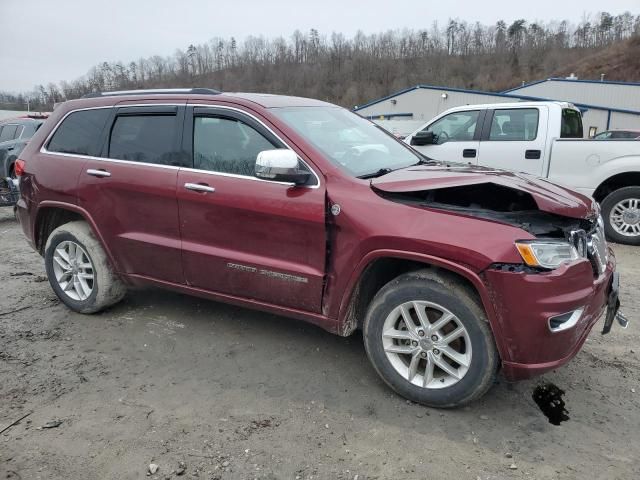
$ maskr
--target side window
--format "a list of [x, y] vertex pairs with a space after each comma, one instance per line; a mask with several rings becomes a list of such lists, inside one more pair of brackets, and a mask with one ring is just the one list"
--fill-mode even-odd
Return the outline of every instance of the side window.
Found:
[[122, 115], [117, 117], [111, 130], [108, 154], [109, 158], [157, 164], [170, 165], [178, 165], [178, 155], [176, 151], [176, 137], [179, 132], [178, 122], [176, 115], [163, 114], [155, 115]]
[[204, 170], [248, 176], [254, 176], [255, 163], [257, 156], [261, 151], [279, 148], [260, 133], [250, 126], [235, 119], [220, 117], [194, 117], [193, 159], [194, 168]]
[[57, 129], [47, 146], [48, 151], [82, 155], [99, 156], [101, 144], [99, 145], [100, 136], [111, 110], [110, 108], [102, 108], [100, 109], [83, 110], [71, 113], [62, 123]]
[[618, 132], [614, 132], [614, 133], [611, 138], [626, 139], [633, 139], [637, 138], [640, 134], [632, 132], [629, 132], [622, 131]]
[[473, 140], [475, 131], [477, 124], [480, 111], [475, 111], [455, 112], [443, 117], [427, 127], [425, 131], [434, 132], [435, 144], [441, 144], [452, 141], [469, 141]]
[[5, 125], [0, 133], [0, 142], [3, 142], [13, 140], [15, 137], [17, 126], [18, 125]]
[[20, 125], [18, 127], [17, 125], [16, 131], [14, 135], [15, 140], [16, 139], [20, 137], [24, 129], [24, 126]]
[[537, 135], [539, 116], [539, 111], [537, 108], [529, 109], [521, 108], [523, 109], [499, 109], [494, 111], [491, 127], [488, 140], [495, 141], [532, 141], [536, 139]]
[[579, 111], [572, 109], [562, 109], [561, 134], [561, 138], [583, 138], [583, 127], [581, 115]]

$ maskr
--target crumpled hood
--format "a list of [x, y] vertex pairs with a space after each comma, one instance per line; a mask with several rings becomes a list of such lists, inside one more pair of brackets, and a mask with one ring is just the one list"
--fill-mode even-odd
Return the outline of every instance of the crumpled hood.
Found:
[[530, 193], [540, 210], [549, 213], [574, 218], [594, 218], [597, 214], [596, 202], [585, 196], [528, 174], [505, 171], [476, 166], [438, 164], [434, 166], [428, 165], [421, 165], [401, 169], [371, 180], [372, 188], [383, 192], [394, 193], [426, 191], [452, 187], [486, 184], [494, 184]]

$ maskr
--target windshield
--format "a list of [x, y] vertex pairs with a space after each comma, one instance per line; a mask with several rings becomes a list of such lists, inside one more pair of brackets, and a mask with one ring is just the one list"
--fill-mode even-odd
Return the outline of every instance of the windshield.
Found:
[[389, 171], [413, 165], [421, 161], [421, 157], [403, 144], [377, 126], [354, 113], [339, 107], [291, 107], [289, 108], [273, 108], [272, 112], [324, 154], [335, 164], [343, 168], [351, 174], [358, 177], [385, 173]]

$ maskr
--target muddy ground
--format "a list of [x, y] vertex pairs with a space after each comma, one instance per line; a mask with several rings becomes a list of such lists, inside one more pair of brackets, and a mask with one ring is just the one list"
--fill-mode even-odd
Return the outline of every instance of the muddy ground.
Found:
[[[542, 378], [511, 385], [501, 380], [481, 401], [458, 411], [440, 411], [410, 404], [390, 391], [369, 366], [360, 335], [341, 339], [312, 326], [276, 316], [157, 290], [130, 293], [122, 303], [102, 314], [87, 316], [72, 313], [59, 303], [46, 281], [42, 259], [28, 247], [9, 209], [0, 209], [0, 430], [31, 413], [0, 435], [0, 479], [145, 479], [151, 462], [160, 466], [153, 478], [256, 479], [545, 479], [640, 479], [640, 249], [615, 245], [622, 277], [622, 304], [632, 324], [626, 331], [616, 328], [604, 338], [594, 329], [585, 348], [571, 364]], [[570, 419], [559, 426], [551, 425], [532, 400], [532, 390], [542, 381], [551, 381], [563, 389]]]

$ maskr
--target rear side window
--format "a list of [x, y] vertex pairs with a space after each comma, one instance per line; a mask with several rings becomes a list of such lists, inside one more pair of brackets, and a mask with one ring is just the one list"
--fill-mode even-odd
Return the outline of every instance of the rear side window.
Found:
[[111, 131], [109, 146], [109, 158], [119, 159], [139, 162], [169, 165], [177, 165], [176, 138], [178, 131], [177, 119], [176, 115], [157, 115], [145, 114], [143, 115], [130, 115], [118, 116]]
[[563, 109], [562, 113], [561, 130], [561, 138], [583, 138], [583, 127], [581, 115], [579, 111], [572, 109]]
[[617, 139], [634, 139], [640, 136], [640, 133], [633, 132], [619, 131], [613, 131], [610, 138]]
[[74, 112], [67, 116], [55, 132], [47, 147], [48, 151], [82, 155], [98, 156], [100, 152], [100, 137], [106, 121], [111, 111], [110, 107], [109, 108], [97, 109], [85, 110]]
[[5, 125], [0, 132], [0, 142], [4, 142], [7, 141], [12, 140], [15, 138], [16, 134], [17, 125]]
[[536, 139], [537, 135], [539, 115], [539, 110], [535, 108], [531, 109], [523, 109], [499, 109], [494, 111], [489, 137], [490, 141], [532, 141]]

